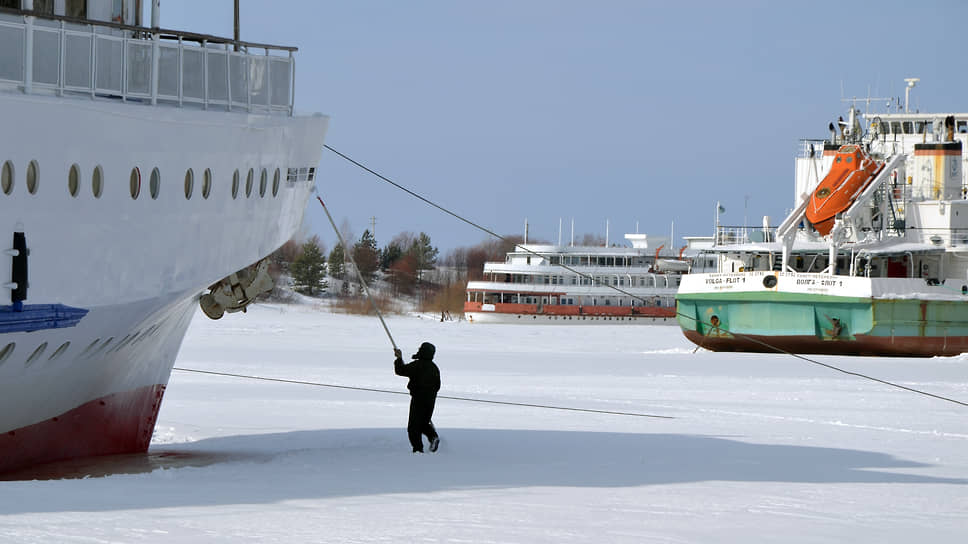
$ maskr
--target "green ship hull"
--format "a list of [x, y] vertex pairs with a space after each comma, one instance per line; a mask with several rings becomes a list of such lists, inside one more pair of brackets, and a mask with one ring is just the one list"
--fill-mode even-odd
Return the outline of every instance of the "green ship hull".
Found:
[[716, 351], [789, 352], [795, 353], [891, 356], [924, 356], [955, 355], [968, 351], [968, 302], [960, 300], [928, 300], [912, 298], [875, 298], [769, 291], [753, 292], [730, 292], [680, 293], [677, 297], [677, 319], [686, 337], [700, 347]]

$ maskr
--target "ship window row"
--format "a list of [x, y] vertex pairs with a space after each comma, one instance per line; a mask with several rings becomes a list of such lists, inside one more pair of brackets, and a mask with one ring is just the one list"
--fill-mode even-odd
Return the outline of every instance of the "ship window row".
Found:
[[[244, 196], [249, 199], [256, 190], [261, 199], [270, 191], [269, 172], [265, 167], [261, 169], [256, 186], [256, 170], [250, 167], [245, 175]], [[12, 161], [6, 160], [0, 168], [0, 191], [9, 196], [14, 191], [17, 181], [16, 167]], [[67, 189], [70, 196], [76, 198], [82, 193], [82, 187], [85, 181], [85, 173], [76, 162], [69, 167], [67, 175]], [[27, 164], [24, 181], [27, 192], [32, 195], [37, 194], [40, 182], [40, 167], [35, 159]], [[90, 171], [90, 191], [94, 198], [100, 198], [104, 192], [105, 176], [102, 166], [97, 165]], [[142, 191], [142, 173], [140, 167], [133, 167], [129, 176], [129, 193], [132, 199], [138, 199]], [[162, 172], [156, 167], [150, 171], [148, 186], [149, 195], [153, 199], [157, 199], [162, 189]], [[209, 199], [214, 183], [214, 173], [209, 167], [202, 172], [200, 194], [203, 199]], [[191, 199], [195, 193], [196, 185], [194, 169], [190, 168], [185, 171], [183, 182], [183, 191], [186, 199]], [[295, 179], [302, 181], [313, 181], [315, 174], [315, 168], [288, 168], [289, 172], [297, 172]], [[233, 199], [239, 198], [241, 187], [241, 174], [237, 168], [232, 175], [231, 195]], [[281, 168], [275, 168], [271, 183], [271, 196], [277, 196], [281, 185]]]
[[287, 168], [287, 181], [291, 183], [302, 181], [313, 182], [315, 175], [315, 168], [311, 167], [304, 167], [300, 168]]
[[561, 285], [575, 285], [588, 286], [599, 285], [623, 287], [678, 287], [682, 278], [677, 275], [656, 274], [638, 275], [612, 275], [578, 276], [519, 274], [489, 273], [485, 279], [487, 281], [520, 284]]
[[[581, 266], [621, 267], [640, 266], [647, 266], [652, 259], [640, 256], [619, 256], [569, 255], [560, 256], [558, 255], [548, 256], [548, 262], [552, 265]], [[530, 257], [527, 264], [531, 264]], [[513, 257], [509, 256], [508, 261]]]
[[[919, 134], [932, 133], [934, 130], [934, 121], [892, 121], [883, 123], [880, 126], [884, 134]], [[968, 133], [968, 120], [957, 120], [955, 127], [956, 131], [960, 133]]]
[[[90, 358], [96, 355], [117, 352], [130, 345], [136, 344], [154, 335], [158, 332], [163, 324], [157, 323], [145, 329], [136, 331], [127, 335], [119, 341], [115, 343], [115, 337], [110, 337], [104, 340], [98, 338], [89, 343], [86, 348], [77, 355], [78, 358]], [[69, 341], [62, 342], [56, 349], [49, 350], [49, 341], [44, 341], [31, 350], [24, 360], [24, 366], [29, 367], [44, 359], [49, 362], [59, 360], [70, 348], [73, 342]], [[9, 342], [0, 351], [0, 366], [12, 358], [18, 347], [17, 342]], [[29, 351], [23, 351], [24, 355]]]
[[569, 296], [551, 295], [547, 296], [525, 295], [517, 293], [482, 292], [467, 292], [467, 302], [480, 302], [484, 304], [512, 304], [572, 306], [605, 306], [628, 307], [669, 307], [674, 305], [674, 299], [670, 297], [646, 297], [642, 298], [599, 296]]

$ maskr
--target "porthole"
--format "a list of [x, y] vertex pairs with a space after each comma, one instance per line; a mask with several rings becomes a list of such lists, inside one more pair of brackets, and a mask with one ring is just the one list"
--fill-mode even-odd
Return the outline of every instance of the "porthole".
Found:
[[212, 179], [212, 173], [210, 169], [206, 169], [203, 175], [202, 196], [205, 200], [209, 197], [211, 189]]
[[277, 196], [280, 185], [281, 173], [279, 168], [276, 168], [274, 175], [272, 189], [272, 194], [274, 197]]
[[36, 161], [32, 160], [28, 165], [26, 183], [29, 194], [36, 194], [39, 183], [39, 167]]
[[260, 198], [264, 197], [267, 189], [268, 177], [266, 169], [262, 169], [260, 177], [260, 190], [259, 188]]
[[152, 199], [157, 199], [159, 195], [160, 191], [160, 170], [156, 167], [153, 169], [150, 177], [149, 186], [150, 195]]
[[42, 344], [38, 346], [25, 362], [25, 367], [32, 363], [43, 354], [47, 347], [47, 342], [43, 342]]
[[100, 341], [100, 337], [91, 342], [84, 350], [80, 355], [82, 357], [89, 354], [97, 345]]
[[247, 198], [251, 196], [253, 186], [254, 178], [254, 170], [250, 168], [248, 171], [246, 181], [245, 194]]
[[233, 175], [232, 188], [232, 198], [235, 199], [237, 198], [239, 190], [240, 178], [240, 172], [236, 169]]
[[91, 183], [92, 193], [95, 198], [100, 198], [102, 194], [103, 190], [103, 171], [101, 166], [96, 166], [93, 171]]
[[15, 348], [15, 343], [11, 342], [6, 345], [0, 353], [0, 364], [6, 361], [12, 354]]
[[130, 338], [130, 334], [127, 334], [121, 341], [115, 345], [112, 349], [108, 350], [109, 353], [118, 351], [124, 347], [127, 343]]
[[77, 164], [73, 164], [69, 171], [68, 182], [68, 186], [69, 192], [72, 197], [77, 197], [80, 187], [80, 169]]
[[185, 195], [186, 199], [190, 199], [193, 193], [194, 177], [193, 171], [190, 167], [186, 172], [184, 182], [184, 187]]
[[137, 199], [140, 193], [141, 183], [141, 178], [140, 169], [136, 167], [132, 169], [129, 180], [129, 186], [130, 192], [132, 199]]
[[52, 361], [56, 359], [62, 355], [70, 346], [71, 342], [67, 341], [57, 348], [54, 353], [50, 356], [48, 360]]
[[92, 356], [96, 354], [100, 353], [106, 349], [111, 344], [114, 339], [114, 337], [109, 337], [96, 351], [92, 352]]
[[8, 195], [12, 192], [14, 184], [14, 169], [12, 161], [6, 161], [3, 165], [2, 170], [2, 174], [0, 174], [0, 187], [4, 193]]

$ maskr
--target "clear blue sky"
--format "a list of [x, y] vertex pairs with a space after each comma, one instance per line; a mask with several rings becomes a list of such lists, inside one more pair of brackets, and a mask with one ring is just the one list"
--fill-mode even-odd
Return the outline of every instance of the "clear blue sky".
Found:
[[[241, 36], [245, 40], [298, 46], [296, 96], [298, 111], [324, 113], [332, 117], [327, 143], [415, 191], [502, 234], [520, 234], [528, 217], [532, 237], [556, 241], [561, 217], [566, 241], [574, 218], [576, 234], [603, 233], [608, 218], [613, 241], [633, 230], [667, 236], [674, 220], [676, 235], [711, 235], [716, 200], [726, 206], [725, 224], [760, 224], [765, 214], [777, 225], [793, 203], [794, 158], [799, 137], [825, 138], [827, 123], [846, 112], [840, 96], [902, 96], [905, 76], [923, 79], [912, 95], [912, 105], [935, 111], [968, 111], [968, 71], [964, 59], [968, 46], [968, 3], [949, 1], [702, 2], [499, 0], [479, 1], [241, 1]], [[325, 151], [317, 183], [338, 224], [346, 219], [358, 238], [375, 215], [377, 241], [381, 246], [399, 231], [427, 232], [442, 252], [486, 239], [486, 235], [396, 190]], [[164, 0], [161, 26], [232, 36], [232, 0]], [[307, 225], [331, 247], [335, 239], [318, 205], [307, 209]]]

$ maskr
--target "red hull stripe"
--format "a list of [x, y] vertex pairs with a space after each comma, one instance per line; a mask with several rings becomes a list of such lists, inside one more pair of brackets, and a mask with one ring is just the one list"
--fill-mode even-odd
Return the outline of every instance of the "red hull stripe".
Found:
[[0, 434], [0, 473], [43, 463], [60, 460], [99, 455], [146, 452], [148, 448], [166, 385], [153, 385], [126, 392], [109, 395], [89, 402], [60, 415], [41, 422]]
[[785, 351], [801, 354], [851, 355], [870, 356], [906, 356], [925, 357], [958, 355], [968, 350], [968, 337], [881, 337], [858, 335], [853, 340], [826, 340], [813, 336], [780, 336], [746, 335], [739, 337], [725, 336], [719, 337], [705, 336], [695, 331], [682, 331], [688, 339], [699, 346], [712, 351], [737, 352], [755, 352], [778, 353], [772, 346]]

